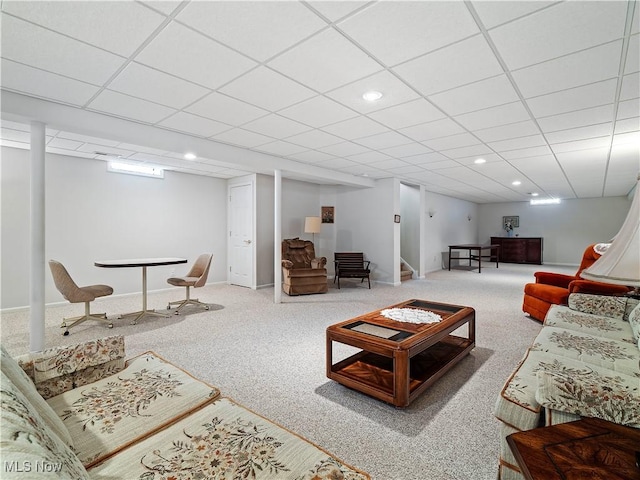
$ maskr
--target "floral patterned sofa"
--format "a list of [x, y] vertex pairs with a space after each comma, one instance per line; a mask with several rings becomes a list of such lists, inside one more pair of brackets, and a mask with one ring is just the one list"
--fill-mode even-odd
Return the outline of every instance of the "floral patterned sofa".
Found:
[[137, 479], [141, 480], [232, 479], [324, 479], [367, 480], [370, 476], [345, 464], [313, 444], [226, 398], [221, 397], [218, 389], [199, 380], [150, 351], [125, 362], [123, 336], [116, 336], [67, 347], [60, 347], [14, 359], [1, 348], [1, 421], [0, 438], [3, 479]]
[[506, 441], [507, 436], [516, 432], [576, 420], [582, 417], [595, 417], [640, 429], [640, 302], [634, 298], [575, 293], [570, 295], [567, 306], [553, 305], [545, 317], [542, 329], [520, 363], [506, 382], [498, 398], [494, 412], [500, 423], [501, 453], [499, 463], [499, 479], [506, 480], [524, 478]]

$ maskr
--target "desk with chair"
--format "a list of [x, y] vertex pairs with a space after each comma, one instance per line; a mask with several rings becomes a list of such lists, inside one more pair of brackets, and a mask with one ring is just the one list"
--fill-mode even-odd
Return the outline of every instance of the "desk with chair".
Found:
[[126, 268], [137, 267], [142, 268], [142, 310], [136, 312], [120, 315], [120, 318], [130, 317], [134, 317], [132, 324], [136, 324], [138, 320], [146, 315], [165, 317], [169, 317], [170, 315], [147, 309], [147, 268], [154, 266], [163, 266], [181, 264], [187, 263], [187, 260], [183, 258], [144, 258], [142, 259], [133, 259], [111, 260], [98, 261], [94, 262], [94, 266], [105, 268]]

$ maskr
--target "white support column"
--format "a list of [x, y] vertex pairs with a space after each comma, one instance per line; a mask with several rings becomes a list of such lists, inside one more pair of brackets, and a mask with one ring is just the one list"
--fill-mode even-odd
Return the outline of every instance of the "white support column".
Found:
[[281, 258], [282, 254], [281, 250], [282, 236], [281, 221], [281, 195], [282, 197], [281, 186], [282, 183], [280, 170], [275, 170], [274, 173], [274, 303], [281, 303], [282, 293], [282, 275]]
[[45, 190], [45, 125], [41, 122], [32, 121], [30, 139], [30, 201], [31, 205], [30, 216], [31, 248], [30, 281], [30, 351], [35, 352], [43, 350], [45, 345], [45, 336], [44, 332], [45, 320]]

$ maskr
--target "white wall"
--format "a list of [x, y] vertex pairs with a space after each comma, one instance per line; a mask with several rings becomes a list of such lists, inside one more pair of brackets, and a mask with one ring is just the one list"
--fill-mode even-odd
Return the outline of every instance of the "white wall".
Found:
[[[448, 245], [478, 243], [478, 227], [479, 223], [478, 204], [430, 192], [425, 192], [424, 199], [425, 204], [424, 208], [425, 234], [423, 239], [425, 252], [425, 271], [429, 272], [441, 269], [443, 265], [443, 255], [448, 256]], [[434, 213], [432, 217], [428, 216], [430, 212]]]
[[400, 284], [400, 224], [394, 223], [394, 214], [400, 214], [400, 182], [396, 179], [379, 179], [374, 188], [355, 189], [346, 187], [342, 187], [337, 190], [335, 218], [336, 226], [336, 251], [353, 251], [364, 252], [366, 258], [371, 261], [371, 278], [377, 281], [394, 284]]
[[589, 244], [608, 241], [619, 231], [631, 205], [630, 197], [607, 197], [605, 198], [574, 199], [564, 200], [558, 205], [531, 206], [528, 202], [517, 202], [485, 204], [479, 206], [480, 223], [478, 231], [480, 243], [488, 243], [491, 236], [505, 236], [506, 232], [502, 228], [502, 216], [519, 216], [520, 227], [513, 231], [521, 237], [543, 237], [543, 264], [579, 265], [584, 250]]
[[420, 188], [403, 184], [400, 184], [400, 206], [401, 222], [400, 226], [401, 232], [401, 257], [412, 267], [420, 273], [420, 222], [423, 221], [420, 214]]
[[[46, 258], [62, 261], [78, 285], [102, 283], [113, 286], [115, 295], [141, 291], [141, 268], [105, 269], [93, 266], [95, 260], [150, 257], [185, 257], [190, 264], [148, 268], [148, 290], [171, 288], [165, 281], [172, 273], [183, 274], [199, 254], [212, 251], [214, 258], [208, 282], [226, 281], [227, 260], [226, 245], [226, 180], [190, 175], [167, 171], [164, 180], [107, 172], [106, 162], [50, 154], [46, 154], [46, 197]], [[1, 308], [23, 307], [29, 304], [30, 239], [29, 228], [29, 151], [2, 147], [0, 160], [2, 216], [1, 283]], [[45, 299], [47, 303], [64, 301], [54, 285], [51, 276], [46, 275]]]

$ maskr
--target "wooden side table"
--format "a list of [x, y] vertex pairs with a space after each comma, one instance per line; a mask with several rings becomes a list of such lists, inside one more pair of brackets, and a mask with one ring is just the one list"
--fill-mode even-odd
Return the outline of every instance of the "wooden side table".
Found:
[[526, 479], [531, 480], [571, 480], [575, 479], [608, 480], [618, 480], [627, 479], [640, 480], [640, 469], [637, 464], [637, 457], [640, 453], [640, 430], [593, 418], [586, 418], [576, 421], [512, 434], [507, 437], [507, 441]]

